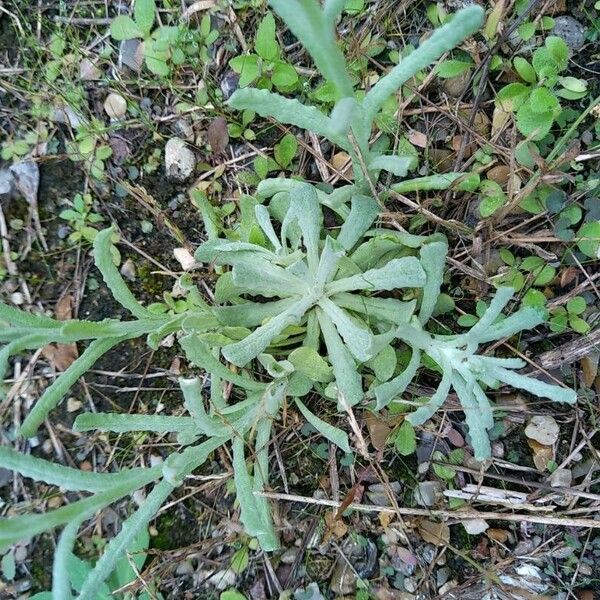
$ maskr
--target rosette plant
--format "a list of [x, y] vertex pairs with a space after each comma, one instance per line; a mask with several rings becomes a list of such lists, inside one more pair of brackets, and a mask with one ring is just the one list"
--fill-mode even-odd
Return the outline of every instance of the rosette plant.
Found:
[[[65, 526], [56, 549], [52, 593], [54, 598], [92, 600], [121, 557], [147, 527], [169, 495], [220, 446], [231, 443], [237, 504], [245, 529], [267, 551], [279, 547], [268, 501], [260, 493], [269, 482], [269, 448], [272, 426], [285, 402], [293, 401], [309, 423], [346, 453], [352, 452], [349, 436], [309, 410], [311, 391], [336, 400], [339, 408], [348, 411], [360, 404], [376, 411], [401, 398], [427, 355], [441, 373], [441, 382], [430, 400], [406, 417], [417, 425], [431, 417], [453, 388], [461, 401], [476, 459], [490, 457], [488, 434], [494, 411], [485, 389], [507, 384], [559, 402], [575, 402], [573, 390], [543, 383], [517, 373], [522, 361], [478, 354], [480, 346], [541, 324], [544, 314], [528, 307], [502, 319], [513, 290], [500, 289], [483, 317], [467, 334], [442, 336], [429, 331], [442, 286], [447, 243], [443, 235], [419, 236], [375, 225], [381, 204], [371, 193], [381, 169], [402, 177], [407, 173], [407, 158], [383, 154], [369, 145], [372, 122], [386, 99], [419, 70], [429, 65], [481, 25], [482, 9], [473, 6], [460, 12], [364, 94], [357, 94], [334, 36], [334, 23], [345, 1], [326, 0], [323, 8], [314, 0], [271, 0], [271, 4], [310, 53], [324, 78], [334, 83], [340, 97], [332, 116], [270, 92], [246, 89], [236, 92], [230, 104], [311, 130], [347, 150], [353, 158], [357, 182], [328, 193], [306, 183], [283, 179], [267, 180], [259, 184], [251, 215], [232, 239], [219, 239], [219, 227], [207, 201], [200, 204], [208, 239], [195, 253], [200, 264], [218, 266], [213, 303], [206, 302], [189, 273], [178, 281], [186, 295], [185, 311], [138, 303], [113, 263], [112, 229], [99, 232], [94, 242], [94, 259], [108, 288], [133, 319], [113, 318], [98, 322], [75, 320], [63, 322], [0, 305], [0, 370], [4, 373], [11, 355], [53, 343], [88, 343], [80, 357], [45, 390], [16, 434], [30, 438], [79, 378], [105, 353], [127, 339], [145, 336], [151, 348], [158, 348], [164, 337], [174, 335], [190, 363], [210, 379], [210, 394], [206, 394], [198, 376], [179, 380], [187, 415], [85, 413], [78, 416], [73, 428], [120, 433], [143, 431], [174, 434], [178, 446], [158, 465], [104, 473], [87, 473], [1, 447], [0, 466], [60, 488], [92, 494], [55, 510], [0, 519], [0, 548], [56, 527]], [[82, 582], [73, 571], [73, 548], [80, 525], [98, 511], [148, 485], [153, 486]], [[443, 189], [462, 175], [450, 174], [398, 183], [395, 189]], [[403, 366], [396, 353], [400, 342], [413, 351], [408, 364]], [[334, 212], [336, 225], [325, 226], [324, 210]]]

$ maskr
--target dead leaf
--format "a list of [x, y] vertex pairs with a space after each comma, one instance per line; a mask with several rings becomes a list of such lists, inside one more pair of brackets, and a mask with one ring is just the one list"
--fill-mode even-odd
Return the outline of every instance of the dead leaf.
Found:
[[426, 148], [428, 144], [427, 137], [424, 133], [414, 130], [410, 132], [408, 137], [410, 142], [417, 147]]
[[379, 451], [385, 447], [387, 439], [393, 429], [384, 421], [371, 413], [368, 413], [366, 417], [366, 423], [372, 445]]
[[378, 515], [378, 519], [380, 524], [383, 528], [385, 530], [387, 529], [392, 521], [394, 516], [392, 513], [388, 512], [379, 512]]
[[340, 539], [346, 535], [348, 531], [348, 527], [342, 519], [336, 518], [336, 516], [332, 511], [325, 514], [325, 520], [326, 528], [323, 535], [322, 543], [325, 543], [333, 537]]
[[501, 529], [489, 528], [486, 533], [488, 537], [498, 542], [503, 543], [507, 542], [509, 536], [508, 531]]
[[353, 173], [350, 156], [345, 152], [337, 152], [331, 159], [331, 164], [334, 170], [349, 177], [349, 178], [353, 178]]
[[527, 442], [533, 453], [533, 461], [536, 468], [541, 472], [546, 471], [549, 461], [553, 460], [554, 455], [552, 447], [541, 444], [533, 439], [527, 438]]
[[579, 273], [579, 268], [572, 266], [566, 268], [561, 272], [560, 281], [560, 286], [565, 287], [571, 283], [575, 280]]
[[222, 117], [216, 117], [210, 124], [207, 131], [207, 138], [213, 154], [220, 154], [226, 149], [229, 142], [229, 135], [226, 120]]
[[508, 182], [510, 175], [510, 168], [506, 165], [498, 165], [488, 170], [487, 173], [487, 178], [496, 182], [501, 186], [505, 186]]
[[448, 544], [450, 539], [450, 528], [444, 523], [439, 523], [428, 520], [422, 520], [418, 526], [418, 530], [424, 541], [439, 546], [443, 546]]
[[[65, 371], [79, 356], [76, 342], [69, 344], [49, 344], [42, 349], [42, 354], [57, 371]], [[73, 298], [71, 294], [64, 294], [57, 302], [55, 306], [55, 316], [57, 320], [64, 321], [71, 319], [73, 316], [72, 310], [73, 302]]]
[[558, 424], [552, 416], [548, 415], [538, 415], [531, 418], [525, 430], [525, 434], [527, 438], [532, 439], [545, 446], [552, 446], [558, 439], [560, 431]]
[[499, 107], [495, 107], [493, 112], [492, 121], [492, 126], [491, 133], [494, 138], [503, 130], [511, 115], [511, 113], [503, 110]]
[[582, 358], [580, 362], [583, 374], [583, 380], [586, 387], [591, 388], [595, 381], [598, 375], [598, 371], [600, 355], [600, 352], [594, 351]]
[[216, 5], [215, 0], [198, 0], [188, 7], [182, 14], [182, 19], [187, 20], [193, 15], [198, 12], [207, 10], [214, 7]]

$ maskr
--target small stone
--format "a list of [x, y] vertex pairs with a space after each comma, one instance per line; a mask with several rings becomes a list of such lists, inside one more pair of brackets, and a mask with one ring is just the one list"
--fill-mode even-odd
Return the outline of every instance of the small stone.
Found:
[[146, 494], [144, 490], [145, 489], [139, 489], [134, 492], [132, 497], [137, 506], [139, 507], [142, 505], [146, 498]]
[[437, 570], [436, 575], [436, 584], [439, 589], [442, 586], [447, 582], [449, 578], [451, 573], [449, 568], [444, 567]]
[[492, 450], [492, 456], [496, 458], [503, 458], [505, 453], [504, 446], [503, 442], [498, 441], [494, 441], [491, 446]]
[[13, 193], [15, 184], [13, 175], [9, 169], [2, 169], [0, 172], [0, 198], [6, 197], [10, 197]]
[[489, 528], [489, 524], [485, 520], [481, 519], [470, 519], [468, 520], [462, 521], [465, 531], [470, 535], [476, 535], [480, 534], [484, 532]]
[[528, 438], [532, 439], [545, 446], [551, 446], [557, 441], [559, 434], [559, 427], [557, 422], [552, 416], [546, 415], [539, 415], [531, 418], [525, 430], [525, 434]]
[[67, 412], [72, 413], [78, 411], [82, 406], [82, 402], [72, 397], [70, 397], [67, 401]]
[[80, 470], [87, 472], [91, 472], [93, 469], [91, 462], [86, 460], [86, 461], [81, 462], [79, 466]]
[[123, 277], [132, 282], [136, 281], [136, 270], [135, 265], [131, 259], [127, 259], [121, 267], [120, 272], [123, 276]]
[[415, 491], [415, 500], [419, 506], [430, 507], [436, 503], [437, 496], [441, 491], [442, 484], [438, 481], [424, 481], [419, 483], [417, 488]]
[[439, 596], [443, 596], [448, 593], [451, 589], [455, 588], [458, 584], [459, 583], [455, 580], [450, 580], [439, 588], [438, 591]]
[[63, 503], [63, 498], [59, 496], [53, 496], [48, 499], [47, 503], [48, 507], [54, 509], [60, 507]]
[[23, 294], [20, 292], [13, 292], [10, 297], [11, 303], [18, 306], [24, 304], [25, 300]]
[[26, 559], [28, 554], [27, 547], [28, 546], [22, 545], [18, 545], [15, 549], [14, 555], [15, 561], [18, 564], [22, 562]]
[[407, 592], [412, 593], [416, 591], [417, 589], [417, 581], [415, 578], [411, 577], [406, 577], [403, 583], [404, 587]]
[[378, 484], [374, 484], [370, 485], [367, 492], [367, 496], [372, 504], [383, 506], [391, 506], [392, 504], [390, 500], [390, 493], [397, 497], [401, 490], [401, 486], [399, 482], [390, 482], [390, 485]]
[[567, 488], [571, 486], [572, 480], [572, 474], [571, 470], [567, 469], [559, 468], [554, 471], [551, 475], [550, 480], [550, 485], [553, 487], [563, 487]]
[[196, 158], [192, 151], [181, 138], [173, 137], [167, 143], [165, 149], [165, 164], [167, 176], [171, 179], [182, 182], [188, 179], [192, 174], [196, 165]]
[[110, 93], [105, 100], [104, 105], [104, 109], [108, 116], [112, 119], [120, 119], [124, 117], [127, 111], [127, 103], [125, 99], [120, 95], [116, 93]]
[[552, 35], [561, 37], [572, 51], [578, 51], [585, 45], [586, 31], [586, 27], [570, 15], [563, 15], [554, 18], [554, 27], [552, 30]]
[[592, 574], [592, 568], [590, 565], [583, 563], [579, 563], [579, 571], [580, 575], [587, 576], [591, 576]]
[[176, 569], [176, 574], [179, 575], [190, 575], [194, 573], [194, 569], [192, 563], [191, 565], [191, 561], [187, 560], [189, 561], [183, 561], [179, 563]]

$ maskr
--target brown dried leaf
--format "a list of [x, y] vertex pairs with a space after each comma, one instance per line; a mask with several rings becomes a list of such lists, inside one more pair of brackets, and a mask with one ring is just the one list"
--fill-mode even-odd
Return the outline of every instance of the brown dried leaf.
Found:
[[583, 380], [587, 388], [591, 388], [598, 375], [598, 371], [600, 355], [600, 352], [592, 352], [580, 360], [583, 376]]
[[42, 349], [42, 354], [57, 371], [64, 371], [79, 357], [76, 343], [71, 344], [49, 344]]
[[333, 537], [339, 539], [343, 538], [348, 532], [348, 527], [344, 521], [336, 516], [332, 511], [325, 514], [325, 522], [326, 528], [323, 537], [322, 543], [325, 543]]
[[506, 543], [509, 536], [508, 531], [501, 529], [489, 528], [486, 533], [488, 536], [490, 538], [501, 543]]
[[424, 133], [414, 130], [410, 132], [408, 137], [410, 142], [417, 147], [426, 148], [428, 144], [427, 136]]
[[372, 445], [379, 451], [385, 447], [387, 439], [393, 429], [384, 421], [371, 413], [368, 413], [366, 417], [366, 423]]
[[527, 442], [533, 453], [533, 461], [536, 468], [541, 472], [546, 471], [549, 461], [553, 460], [553, 448], [550, 446], [546, 446], [533, 439], [527, 438]]
[[219, 154], [224, 151], [229, 143], [229, 135], [226, 120], [222, 117], [217, 117], [210, 124], [207, 131], [207, 138], [213, 154]]
[[439, 546], [443, 546], [448, 544], [450, 539], [450, 528], [444, 523], [439, 523], [428, 520], [422, 520], [418, 526], [418, 530], [424, 541]]
[[575, 280], [579, 273], [579, 268], [572, 266], [566, 268], [561, 272], [560, 281], [560, 286], [565, 287], [571, 283]]

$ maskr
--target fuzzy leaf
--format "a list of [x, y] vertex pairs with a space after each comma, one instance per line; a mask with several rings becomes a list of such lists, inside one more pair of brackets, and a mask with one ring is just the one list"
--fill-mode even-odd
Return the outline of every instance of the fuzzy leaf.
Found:
[[268, 91], [250, 88], [236, 90], [227, 103], [237, 110], [250, 110], [264, 117], [272, 117], [281, 123], [293, 125], [313, 132], [318, 135], [326, 138], [347, 151], [351, 150], [349, 143], [336, 129], [331, 119], [314, 107], [304, 105], [299, 102]]
[[301, 412], [308, 422], [324, 437], [339, 448], [346, 453], [351, 453], [348, 437], [346, 433], [340, 429], [324, 421], [315, 415], [296, 397], [296, 403]]
[[449, 23], [435, 30], [432, 35], [415, 50], [401, 61], [390, 73], [380, 79], [368, 93], [364, 101], [364, 105], [369, 122], [373, 120], [388, 98], [393, 94], [409, 79], [422, 69], [432, 64], [444, 54], [453, 49], [462, 41], [482, 27], [484, 12], [481, 7], [474, 5], [458, 11]]
[[360, 240], [364, 234], [371, 226], [377, 217], [380, 210], [379, 205], [375, 199], [371, 197], [357, 194], [352, 196], [350, 213], [348, 217], [344, 222], [336, 241], [346, 250], [350, 251]]

